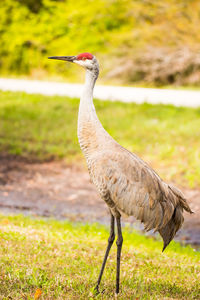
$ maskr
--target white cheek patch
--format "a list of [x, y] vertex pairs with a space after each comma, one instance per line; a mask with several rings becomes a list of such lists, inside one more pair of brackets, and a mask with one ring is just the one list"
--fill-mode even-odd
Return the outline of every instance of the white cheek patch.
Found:
[[88, 59], [84, 60], [74, 60], [74, 64], [75, 63], [85, 68], [92, 68], [92, 61]]
[[75, 63], [81, 66], [85, 66], [85, 63], [84, 65], [85, 61], [79, 60], [74, 60], [74, 64]]

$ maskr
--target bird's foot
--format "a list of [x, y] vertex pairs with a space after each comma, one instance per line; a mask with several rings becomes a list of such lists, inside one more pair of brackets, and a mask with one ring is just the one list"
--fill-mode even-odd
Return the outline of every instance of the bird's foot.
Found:
[[97, 285], [94, 289], [95, 294], [97, 295], [101, 293], [102, 295], [105, 291], [105, 289], [100, 292], [99, 290], [99, 286]]
[[98, 284], [94, 289], [95, 294], [99, 294], [100, 293]]

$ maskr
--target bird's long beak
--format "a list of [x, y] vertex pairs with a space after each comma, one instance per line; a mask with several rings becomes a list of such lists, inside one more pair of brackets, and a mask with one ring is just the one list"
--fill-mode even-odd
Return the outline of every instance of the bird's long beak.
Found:
[[76, 58], [76, 56], [51, 56], [47, 58], [52, 59], [54, 59], [66, 61], [73, 62]]

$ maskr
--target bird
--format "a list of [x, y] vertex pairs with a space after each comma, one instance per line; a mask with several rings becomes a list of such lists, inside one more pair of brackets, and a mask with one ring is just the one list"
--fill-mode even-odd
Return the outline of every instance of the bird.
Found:
[[109, 253], [115, 239], [115, 222], [117, 230], [117, 238], [116, 283], [115, 292], [118, 296], [120, 285], [120, 266], [121, 252], [123, 240], [121, 225], [121, 217], [125, 216], [133, 216], [144, 224], [144, 229], [148, 231], [153, 229], [159, 232], [164, 242], [163, 251], [174, 237], [176, 233], [182, 225], [184, 220], [183, 211], [192, 212], [183, 193], [177, 188], [171, 184], [165, 183], [153, 169], [145, 162], [135, 154], [124, 148], [116, 141], [109, 134], [102, 125], [97, 115], [93, 101], [93, 92], [95, 84], [99, 74], [99, 63], [95, 56], [87, 52], [72, 56], [52, 56], [48, 58], [65, 61], [77, 64], [83, 67], [86, 72], [85, 82], [79, 106], [78, 119], [78, 129], [77, 131], [80, 147], [85, 157], [91, 180], [95, 186], [100, 196], [107, 204], [110, 214], [110, 233], [105, 254], [95, 289], [99, 294], [99, 287]]

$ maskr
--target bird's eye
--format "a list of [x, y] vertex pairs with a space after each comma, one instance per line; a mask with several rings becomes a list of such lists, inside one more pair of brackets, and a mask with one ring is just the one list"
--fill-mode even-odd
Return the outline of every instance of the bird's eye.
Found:
[[84, 57], [81, 59], [85, 61], [85, 60], [88, 58]]

